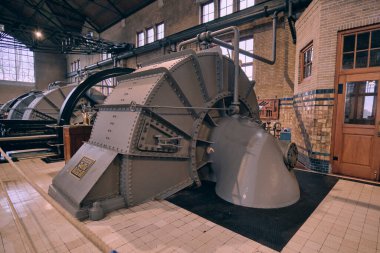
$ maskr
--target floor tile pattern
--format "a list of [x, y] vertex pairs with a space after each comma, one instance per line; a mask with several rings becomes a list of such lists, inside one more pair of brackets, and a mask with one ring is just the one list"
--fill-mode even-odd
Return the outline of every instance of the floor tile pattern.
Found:
[[[264, 253], [275, 252], [271, 249], [222, 227], [188, 211], [165, 201], [151, 201], [129, 209], [123, 209], [113, 212], [101, 221], [84, 221], [85, 225], [99, 236], [109, 245], [118, 252], [245, 252], [260, 252]], [[380, 187], [343, 180], [339, 181], [323, 201], [298, 231], [282, 251], [286, 253], [339, 252], [345, 253], [358, 252], [380, 252], [379, 228], [380, 216]], [[8, 164], [0, 164], [0, 179], [4, 181], [7, 187], [7, 191], [35, 246], [39, 252], [100, 252], [88, 240], [69, 223], [26, 183], [20, 178], [15, 170]], [[7, 252], [27, 252], [20, 236], [3, 192], [0, 192], [0, 253]], [[53, 177], [62, 167], [63, 163], [46, 164], [38, 159], [22, 160], [17, 163], [30, 178], [46, 191]]]

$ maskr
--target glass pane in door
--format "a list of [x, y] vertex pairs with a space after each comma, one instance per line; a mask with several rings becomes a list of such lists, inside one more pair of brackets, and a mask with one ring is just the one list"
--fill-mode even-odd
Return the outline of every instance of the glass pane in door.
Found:
[[344, 122], [347, 124], [354, 124], [375, 125], [376, 106], [378, 87], [378, 81], [374, 80], [366, 80], [368, 81], [351, 82], [347, 82], [346, 85], [345, 113], [345, 118]]

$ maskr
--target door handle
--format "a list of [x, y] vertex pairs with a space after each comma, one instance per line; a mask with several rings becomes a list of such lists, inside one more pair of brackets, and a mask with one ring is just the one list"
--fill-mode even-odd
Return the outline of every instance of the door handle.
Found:
[[380, 136], [380, 121], [378, 121], [377, 128], [377, 134], [379, 138]]

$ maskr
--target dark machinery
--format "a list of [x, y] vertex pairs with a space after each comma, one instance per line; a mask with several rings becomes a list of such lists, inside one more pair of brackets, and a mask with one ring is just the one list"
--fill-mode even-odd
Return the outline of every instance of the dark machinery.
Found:
[[77, 85], [75, 84], [68, 84], [70, 85], [58, 86], [54, 86], [47, 90], [42, 92], [38, 95], [36, 97], [24, 110], [22, 116], [22, 120], [57, 120], [59, 114], [60, 108], [66, 98], [69, 94]]
[[48, 129], [46, 125], [55, 123], [53, 120], [33, 120], [25, 121], [21, 119], [26, 109], [35, 98], [43, 92], [32, 91], [21, 95], [5, 103], [0, 109], [0, 145], [5, 151], [12, 150], [25, 149], [46, 147], [46, 142], [57, 137], [53, 129]]
[[96, 114], [96, 110], [95, 106], [103, 103], [105, 96], [94, 88], [99, 82], [109, 78], [116, 77], [125, 74], [131, 73], [134, 69], [124, 68], [113, 68], [97, 72], [90, 76], [79, 84], [68, 84], [61, 82], [50, 83], [46, 91], [31, 91], [5, 103], [0, 109], [1, 114], [3, 119], [0, 119], [0, 146], [7, 151], [31, 149], [47, 148], [50, 155], [52, 151], [61, 156], [63, 155], [62, 147], [63, 143], [62, 125], [83, 124], [83, 111], [92, 114]]
[[[37, 148], [49, 148], [58, 151], [54, 145], [62, 143], [62, 139], [58, 140], [59, 135], [56, 129], [52, 126], [56, 125], [59, 117], [61, 108], [65, 100], [71, 98], [70, 93], [79, 86], [75, 84], [64, 84], [55, 82], [54, 84], [50, 84], [46, 91], [32, 91], [22, 95], [17, 98], [10, 101], [3, 105], [1, 109], [3, 117], [0, 121], [0, 145], [5, 151], [16, 150], [21, 150]], [[70, 110], [69, 124], [81, 123], [82, 120], [81, 111], [83, 107], [87, 107], [94, 108], [94, 104], [102, 103], [105, 97], [99, 92], [90, 87], [79, 97], [75, 100], [73, 105], [70, 104], [71, 112]]]
[[47, 143], [54, 143], [57, 138], [57, 135], [55, 129], [47, 127], [49, 125], [55, 124], [57, 120], [57, 117], [60, 107], [67, 96], [76, 85], [54, 86], [49, 85], [49, 89], [45, 91], [32, 91], [20, 96], [17, 98], [8, 102], [2, 107], [3, 119], [0, 120], [0, 146], [7, 151], [36, 149], [45, 148], [50, 151], [51, 147]]
[[4, 137], [19, 137], [12, 142], [16, 142], [22, 139], [21, 136], [39, 136], [45, 134], [55, 134], [54, 129], [48, 129], [46, 125], [55, 124], [57, 120], [58, 113], [63, 102], [68, 95], [77, 85], [58, 86], [49, 86], [49, 89], [45, 91], [32, 91], [22, 95], [6, 103], [1, 109], [3, 117], [0, 121], [0, 137], [3, 137], [0, 142], [10, 142]]
[[30, 91], [32, 92], [25, 93], [17, 97], [10, 100], [3, 104], [0, 108], [0, 119], [7, 119], [8, 117], [9, 112], [14, 105], [19, 101], [23, 99], [25, 97], [29, 96], [30, 94], [36, 92], [34, 91]]
[[19, 99], [18, 100], [15, 104], [10, 107], [8, 112], [7, 119], [22, 119], [24, 113], [26, 108], [28, 108], [29, 104], [42, 92], [36, 91], [32, 91], [28, 93], [23, 97]]
[[[133, 206], [153, 198], [162, 199], [192, 184], [201, 185], [201, 179], [215, 180], [217, 194], [224, 199], [238, 205], [261, 208], [275, 208], [287, 206], [296, 202], [300, 195], [298, 183], [292, 170], [297, 160], [297, 147], [293, 144], [283, 145], [263, 129], [259, 116], [259, 109], [252, 83], [238, 65], [237, 49], [235, 52], [235, 62], [221, 55], [220, 50], [210, 50], [196, 53], [190, 49], [168, 55], [156, 60], [143, 64], [141, 68], [130, 74], [119, 77], [119, 84], [99, 109], [89, 142], [84, 144], [53, 180], [52, 184], [49, 188], [49, 194], [77, 218], [82, 219], [92, 215], [93, 210], [102, 208], [105, 213], [118, 208]], [[237, 28], [233, 28], [200, 36], [205, 38], [231, 31], [235, 31], [235, 42], [233, 48], [237, 48], [238, 36]]]

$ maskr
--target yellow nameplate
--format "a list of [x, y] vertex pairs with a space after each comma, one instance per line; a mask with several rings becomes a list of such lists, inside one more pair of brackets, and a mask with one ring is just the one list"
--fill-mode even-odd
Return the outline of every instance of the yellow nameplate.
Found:
[[87, 157], [83, 157], [75, 167], [71, 170], [71, 174], [80, 179], [86, 174], [89, 169], [95, 162], [95, 160], [93, 160]]

